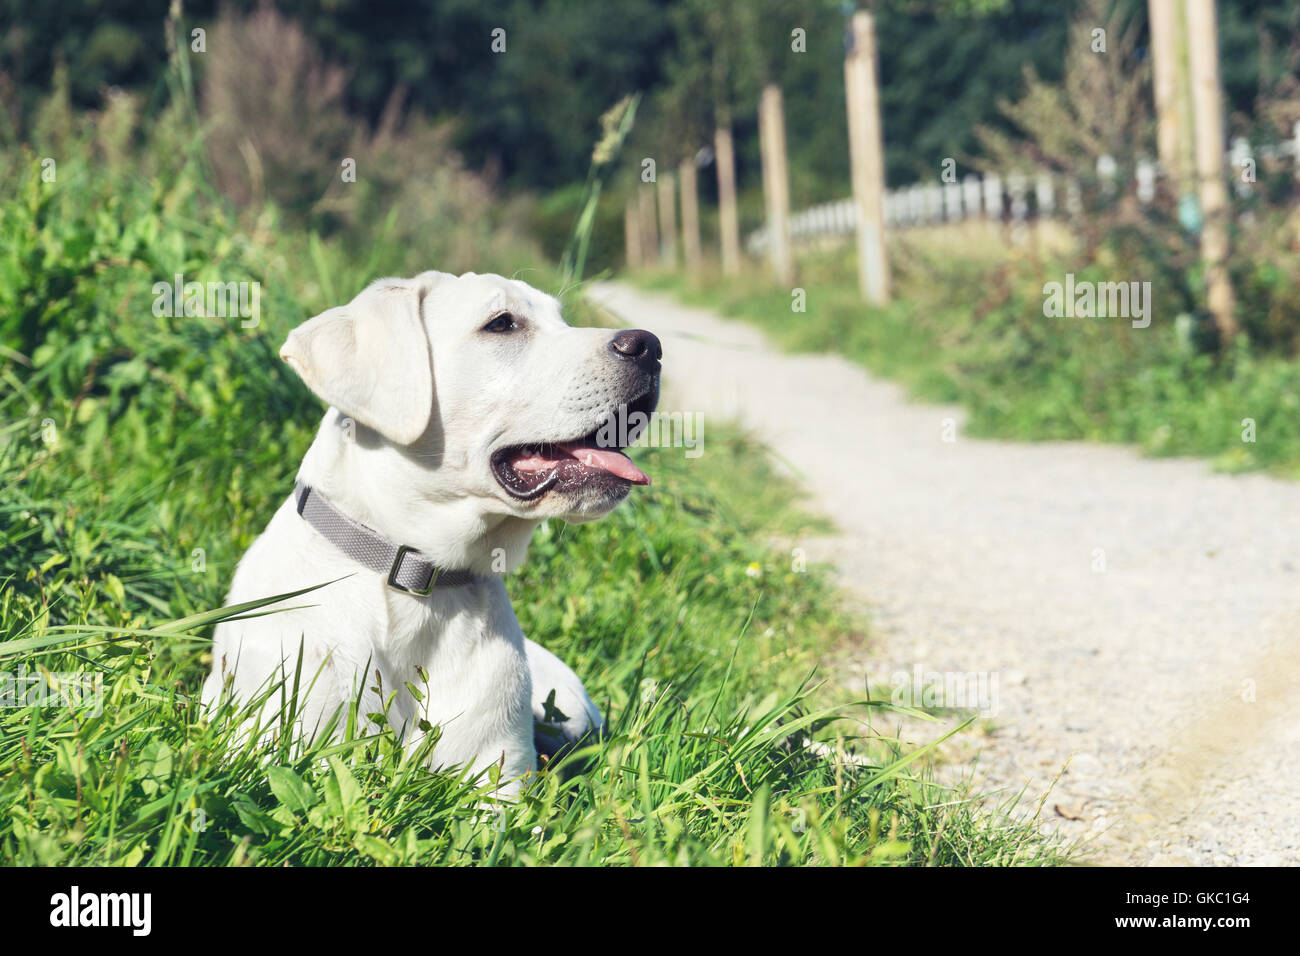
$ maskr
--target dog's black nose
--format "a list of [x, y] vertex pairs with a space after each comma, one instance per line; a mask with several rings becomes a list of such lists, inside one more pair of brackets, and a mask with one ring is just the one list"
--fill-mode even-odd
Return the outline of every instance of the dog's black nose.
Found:
[[658, 371], [658, 364], [662, 356], [662, 348], [659, 339], [647, 330], [622, 330], [614, 336], [610, 343], [610, 348], [618, 357], [633, 361], [641, 368], [647, 371]]

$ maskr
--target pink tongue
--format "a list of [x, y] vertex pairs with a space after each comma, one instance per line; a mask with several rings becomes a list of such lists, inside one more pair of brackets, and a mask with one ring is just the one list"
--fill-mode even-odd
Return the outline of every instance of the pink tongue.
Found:
[[577, 444], [560, 444], [560, 448], [568, 452], [580, 461], [590, 467], [598, 468], [635, 484], [650, 485], [650, 478], [633, 464], [627, 456], [617, 450], [594, 448]]

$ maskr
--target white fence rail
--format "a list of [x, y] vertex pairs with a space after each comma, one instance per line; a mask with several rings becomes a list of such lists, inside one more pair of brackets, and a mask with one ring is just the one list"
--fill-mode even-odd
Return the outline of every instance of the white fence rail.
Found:
[[[1059, 215], [1075, 216], [1082, 211], [1082, 190], [1078, 180], [1042, 172], [1031, 177], [1025, 173], [969, 175], [959, 182], [928, 182], [886, 191], [884, 209], [887, 230], [956, 223], [974, 219], [1016, 223]], [[857, 208], [852, 198], [828, 202], [794, 213], [790, 219], [791, 241], [797, 247], [855, 234]], [[1235, 138], [1227, 155], [1239, 197], [1248, 195], [1253, 184], [1242, 176], [1250, 163], [1292, 161], [1300, 179], [1300, 122], [1295, 123], [1292, 140], [1253, 148], [1245, 138]], [[1096, 175], [1105, 188], [1117, 194], [1132, 183], [1139, 203], [1145, 205], [1154, 201], [1159, 168], [1155, 160], [1141, 159], [1123, 183], [1116, 160], [1104, 155], [1098, 159]], [[745, 246], [750, 255], [761, 256], [767, 249], [766, 227], [748, 233]]]

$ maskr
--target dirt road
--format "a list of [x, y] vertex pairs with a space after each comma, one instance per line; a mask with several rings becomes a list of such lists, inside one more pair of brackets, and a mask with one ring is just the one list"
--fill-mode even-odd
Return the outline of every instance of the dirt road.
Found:
[[810, 553], [835, 561], [846, 584], [871, 604], [875, 624], [871, 642], [844, 683], [886, 689], [899, 673], [978, 676], [988, 700], [992, 728], [967, 744], [979, 787], [1045, 792], [1069, 762], [1047, 801], [1043, 821], [1071, 837], [1087, 837], [1102, 862], [1197, 864], [1300, 864], [1300, 486], [1266, 477], [1216, 475], [1201, 461], [1145, 459], [1130, 449], [1079, 443], [1026, 444], [965, 438], [959, 408], [908, 403], [896, 389], [837, 356], [791, 356], [768, 346], [754, 328], [616, 282], [596, 286], [592, 296], [631, 325], [652, 330], [664, 340], [666, 393], [660, 407], [740, 420], [790, 464], [843, 535], [829, 545], [809, 541]]

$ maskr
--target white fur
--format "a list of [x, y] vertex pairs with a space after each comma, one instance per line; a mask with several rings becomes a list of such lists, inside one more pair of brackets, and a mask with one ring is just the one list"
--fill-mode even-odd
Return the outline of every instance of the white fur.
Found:
[[[468, 568], [485, 576], [481, 582], [416, 597], [387, 587], [382, 576], [353, 562], [299, 517], [288, 497], [237, 567], [229, 597], [231, 604], [340, 579], [327, 587], [272, 607], [306, 607], [218, 625], [204, 703], [215, 706], [227, 685], [236, 699], [247, 699], [283, 673], [291, 687], [300, 644], [303, 654], [301, 731], [308, 737], [364, 688], [360, 714], [379, 710], [380, 695], [398, 691], [388, 718], [414, 745], [420, 719], [442, 729], [431, 763], [438, 767], [466, 766], [476, 773], [498, 763], [505, 793], [517, 792], [518, 778], [536, 766], [532, 724], [552, 688], [569, 738], [600, 724], [600, 715], [571, 669], [523, 636], [498, 573], [523, 563], [532, 532], [546, 517], [585, 522], [609, 512], [622, 495], [549, 493], [531, 502], [507, 495], [491, 474], [489, 455], [502, 446], [575, 437], [594, 427], [625, 399], [625, 365], [610, 353], [611, 331], [568, 327], [555, 300], [520, 282], [495, 276], [428, 272], [409, 280], [379, 279], [348, 304], [310, 320], [292, 332], [280, 354], [330, 407], [297, 475], [338, 508], [396, 543], [414, 546], [446, 568]], [[526, 330], [508, 336], [482, 332], [483, 325], [503, 309], [519, 317]], [[407, 691], [407, 682], [421, 689], [422, 702]]]

